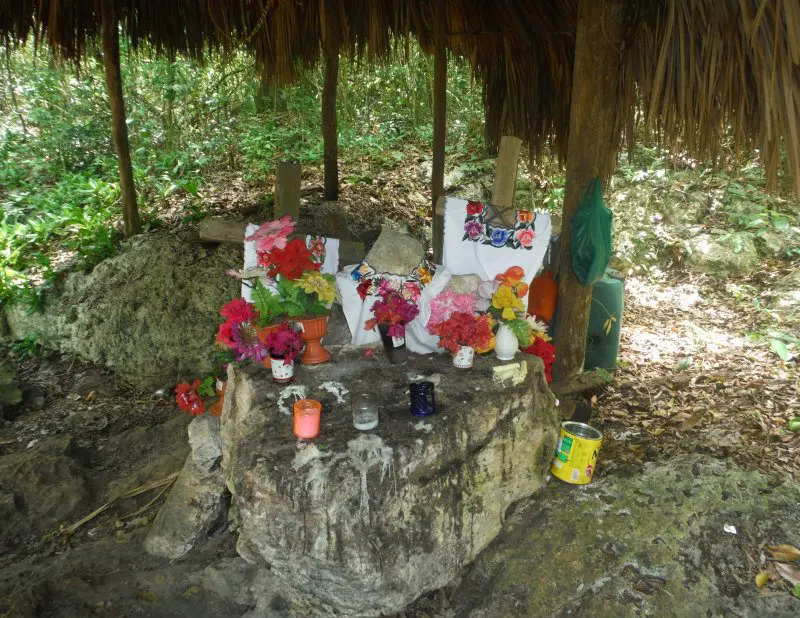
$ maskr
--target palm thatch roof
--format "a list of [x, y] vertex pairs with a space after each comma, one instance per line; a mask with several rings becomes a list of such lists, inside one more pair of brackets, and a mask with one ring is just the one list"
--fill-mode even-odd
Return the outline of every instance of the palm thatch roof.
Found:
[[[630, 146], [642, 127], [672, 146], [702, 158], [716, 158], [728, 130], [739, 148], [760, 147], [770, 180], [775, 179], [783, 143], [800, 194], [800, 2], [796, 0], [612, 0], [624, 3], [625, 33], [619, 52], [618, 100], [615, 111], [620, 141]], [[243, 45], [251, 49], [264, 72], [278, 83], [287, 83], [321, 59], [326, 45], [336, 45], [343, 54], [385, 59], [413, 35], [427, 51], [433, 48], [434, 0], [116, 0], [122, 29], [134, 48], [144, 43], [158, 51], [171, 50], [194, 57]], [[566, 154], [578, 0], [447, 0], [448, 50], [468, 63], [484, 92], [487, 137], [494, 143], [502, 133], [523, 137], [536, 156], [548, 142], [562, 161]], [[100, 5], [103, 0], [0, 0], [0, 36], [8, 46], [33, 37], [67, 59], [78, 60], [100, 32]]]

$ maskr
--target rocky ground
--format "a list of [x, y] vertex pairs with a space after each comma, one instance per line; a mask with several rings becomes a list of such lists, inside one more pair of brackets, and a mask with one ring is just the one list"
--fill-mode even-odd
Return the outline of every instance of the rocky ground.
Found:
[[[770, 348], [768, 331], [800, 332], [798, 264], [761, 254], [753, 268], [738, 257], [726, 276], [710, 275], [682, 248], [710, 229], [696, 229], [699, 213], [656, 252], [668, 268], [643, 270], [628, 277], [619, 366], [612, 385], [593, 395], [594, 422], [606, 435], [597, 481], [586, 489], [553, 482], [541, 493], [512, 510], [503, 533], [459, 581], [414, 603], [407, 616], [622, 615], [796, 615], [800, 607], [785, 579], [778, 577], [759, 591], [752, 581], [770, 563], [768, 545], [800, 543], [800, 434], [786, 431], [786, 420], [800, 414], [800, 386], [796, 359], [782, 362]], [[161, 345], [171, 336], [136, 327], [160, 321], [168, 332], [170, 316], [180, 316], [183, 340], [209, 337], [216, 317], [203, 309], [232, 285], [214, 273], [239, 261], [235, 250], [195, 244], [185, 231], [154, 236], [162, 257], [134, 249], [65, 287], [65, 302], [49, 310], [60, 319], [46, 326], [42, 341], [62, 351], [40, 350], [34, 343], [9, 345], [0, 366], [0, 548], [0, 616], [234, 616], [247, 614], [252, 602], [238, 592], [248, 573], [236, 556], [230, 530], [215, 530], [206, 546], [173, 563], [147, 556], [141, 545], [145, 534], [187, 452], [186, 418], [177, 411], [168, 388], [176, 376], [160, 373], [175, 360], [167, 357], [132, 380], [150, 362], [146, 354], [124, 351]], [[373, 200], [387, 204], [386, 217], [413, 221], [412, 230], [424, 240], [424, 161], [416, 161], [404, 177], [378, 178], [344, 190], [341, 208], [358, 234], [369, 241], [379, 222], [363, 215]], [[154, 313], [137, 301], [159, 276], [165, 281]], [[185, 372], [203, 370], [202, 350], [192, 343]], [[136, 281], [143, 282], [115, 313], [103, 310]], [[237, 209], [259, 212], [258, 199], [242, 191]], [[304, 213], [313, 221], [321, 201], [313, 195], [305, 201]], [[270, 615], [292, 615], [287, 605], [276, 602]], [[21, 314], [16, 324], [42, 324]], [[677, 218], [672, 202], [661, 210]], [[192, 281], [176, 287], [187, 271]], [[304, 182], [318, 182], [314, 171]]]

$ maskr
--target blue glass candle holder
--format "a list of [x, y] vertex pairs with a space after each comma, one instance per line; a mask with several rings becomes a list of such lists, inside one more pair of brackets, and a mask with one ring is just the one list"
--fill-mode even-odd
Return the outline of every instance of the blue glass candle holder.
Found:
[[434, 383], [429, 381], [423, 381], [409, 384], [410, 410], [414, 416], [423, 417], [433, 415], [436, 411], [434, 388]]

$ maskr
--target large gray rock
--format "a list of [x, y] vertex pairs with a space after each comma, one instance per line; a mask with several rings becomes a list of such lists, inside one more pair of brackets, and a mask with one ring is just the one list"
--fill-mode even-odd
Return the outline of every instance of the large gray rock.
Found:
[[800, 486], [791, 483], [775, 486], [759, 472], [743, 470], [728, 462], [700, 456], [681, 456], [666, 462], [646, 465], [643, 471], [609, 476], [584, 487], [570, 486], [555, 480], [537, 498], [521, 503], [492, 547], [480, 556], [454, 593], [454, 615], [481, 618], [528, 616], [590, 616], [600, 618], [618, 618], [638, 616], [797, 616], [798, 602], [781, 582], [773, 584], [776, 594], [765, 594], [753, 584], [764, 546], [788, 543], [800, 547]]
[[71, 273], [61, 289], [46, 295], [43, 313], [30, 312], [26, 306], [12, 305], [5, 311], [10, 333], [16, 340], [37, 332], [44, 345], [114, 369], [120, 376], [140, 386], [149, 387], [172, 385], [178, 380], [210, 372], [212, 368], [214, 338], [220, 319], [218, 313], [224, 303], [239, 295], [239, 283], [225, 274], [225, 269], [241, 267], [242, 249], [229, 243], [212, 249], [194, 243], [191, 234], [156, 233], [139, 236], [132, 240], [121, 254], [97, 265], [91, 273]]
[[425, 256], [425, 252], [421, 243], [413, 237], [395, 230], [385, 225], [381, 233], [366, 257], [368, 264], [378, 272], [384, 273], [409, 274], [417, 267]]
[[754, 241], [747, 237], [741, 237], [741, 247], [734, 247], [730, 240], [721, 240], [722, 236], [711, 234], [700, 234], [684, 242], [686, 253], [686, 261], [690, 268], [702, 273], [716, 275], [746, 276], [752, 274], [758, 267], [759, 262], [758, 255]]
[[[223, 466], [237, 515], [238, 553], [251, 563], [265, 567], [295, 593], [282, 595], [291, 615], [325, 615], [370, 616], [399, 610], [420, 594], [448, 583], [491, 542], [500, 529], [508, 506], [535, 491], [543, 482], [556, 440], [559, 419], [538, 358], [527, 357], [528, 377], [521, 384], [501, 386], [492, 381], [493, 360], [479, 358], [469, 375], [453, 368], [449, 357], [414, 357], [401, 369], [389, 365], [380, 355], [365, 361], [362, 349], [341, 350], [332, 364], [314, 368], [299, 367], [292, 387], [275, 386], [261, 367], [231, 368], [222, 419]], [[325, 408], [320, 439], [299, 445], [292, 434], [291, 407], [296, 395], [322, 399]], [[338, 402], [341, 384], [349, 391], [378, 391], [381, 402], [381, 424], [371, 433], [354, 430], [346, 395]], [[434, 376], [439, 413], [421, 422], [408, 412], [408, 381], [419, 376]], [[316, 608], [307, 598], [316, 597]]]
[[188, 428], [190, 445], [192, 449], [165, 502], [155, 519], [144, 542], [145, 550], [152, 555], [175, 560], [185, 555], [224, 521], [228, 504], [224, 477], [217, 463], [222, 455], [219, 431], [219, 418], [206, 415], [194, 419]]

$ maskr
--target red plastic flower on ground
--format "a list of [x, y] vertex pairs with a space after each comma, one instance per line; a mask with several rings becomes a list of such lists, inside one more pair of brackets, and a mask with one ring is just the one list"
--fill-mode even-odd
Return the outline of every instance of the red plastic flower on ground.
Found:
[[552, 376], [551, 372], [553, 363], [555, 359], [555, 347], [540, 337], [536, 337], [531, 345], [524, 349], [524, 352], [540, 357], [544, 363], [545, 375], [548, 383], [552, 382]]
[[483, 203], [476, 201], [468, 201], [466, 208], [467, 214], [470, 216], [475, 216], [481, 214], [484, 210], [485, 207]]
[[273, 279], [280, 275], [290, 280], [296, 280], [306, 271], [314, 270], [319, 271], [321, 267], [321, 263], [315, 263], [312, 259], [312, 254], [303, 239], [293, 239], [287, 243], [285, 249], [275, 248], [267, 253], [258, 254], [261, 264], [267, 268], [269, 276]]
[[230, 321], [238, 323], [243, 322], [248, 322], [254, 320], [256, 316], [254, 306], [246, 300], [242, 298], [235, 298], [222, 307], [220, 315], [226, 318]]
[[186, 383], [178, 384], [176, 388], [176, 402], [180, 409], [188, 412], [194, 416], [201, 415], [204, 410], [204, 405], [202, 399], [197, 391], [201, 384], [201, 380], [197, 379], [190, 384]]

